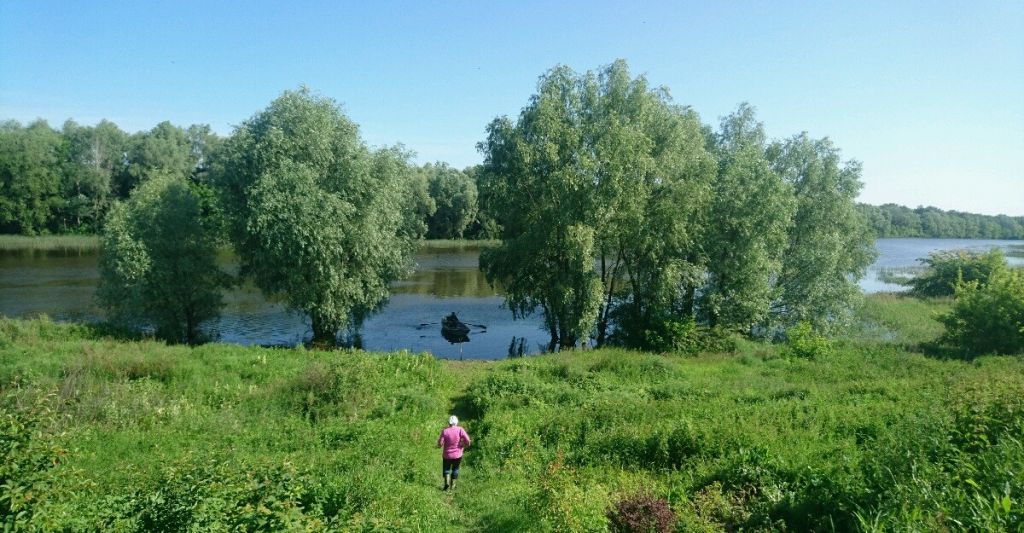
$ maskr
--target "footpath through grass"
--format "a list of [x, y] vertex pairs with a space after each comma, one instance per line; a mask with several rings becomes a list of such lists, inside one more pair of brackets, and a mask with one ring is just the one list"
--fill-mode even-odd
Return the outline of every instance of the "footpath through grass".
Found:
[[[694, 358], [613, 350], [585, 351], [488, 363], [438, 361], [428, 356], [250, 348], [216, 344], [193, 348], [109, 339], [86, 327], [35, 321], [0, 321], [0, 388], [2, 404], [0, 516], [5, 523], [43, 530], [114, 531], [359, 530], [602, 531], [619, 500], [637, 496], [670, 503], [680, 531], [759, 530], [1018, 530], [1024, 523], [1024, 364], [1019, 357], [986, 357], [970, 362], [938, 360], [911, 351], [912, 345], [927, 341], [929, 313], [942, 305], [879, 297], [864, 312], [885, 334], [838, 341], [832, 354], [814, 360], [783, 358], [779, 346], [742, 341], [735, 354], [708, 354]], [[436, 436], [450, 412], [458, 414], [475, 441], [463, 464], [463, 477], [455, 494], [441, 492]]]

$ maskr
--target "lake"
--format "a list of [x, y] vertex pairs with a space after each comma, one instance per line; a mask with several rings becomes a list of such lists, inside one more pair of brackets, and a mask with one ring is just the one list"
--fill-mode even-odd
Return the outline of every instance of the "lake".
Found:
[[[417, 268], [410, 278], [393, 284], [391, 298], [381, 311], [367, 320], [360, 333], [361, 344], [365, 349], [387, 351], [406, 349], [415, 352], [428, 351], [441, 358], [490, 359], [507, 357], [512, 345], [521, 346], [526, 354], [545, 350], [549, 339], [539, 316], [513, 321], [510, 311], [502, 307], [501, 291], [489, 285], [478, 269], [479, 246], [470, 242], [439, 247], [436, 243], [424, 247], [415, 257]], [[94, 305], [93, 294], [98, 278], [96, 252], [67, 253], [59, 252], [0, 252], [0, 314], [13, 317], [28, 317], [46, 314], [57, 320], [87, 321], [101, 318], [101, 311]], [[220, 321], [212, 326], [221, 341], [243, 344], [296, 345], [312, 335], [306, 318], [287, 311], [281, 304], [266, 300], [252, 285], [229, 291]], [[921, 266], [916, 260], [935, 250], [966, 248], [978, 251], [1000, 246], [1015, 255], [1008, 258], [1013, 264], [1024, 265], [1021, 241], [946, 239], [879, 239], [876, 244], [880, 256], [860, 284], [865, 292], [897, 291], [905, 288], [881, 280], [888, 274], [910, 274]], [[467, 343], [452, 344], [441, 338], [440, 319], [452, 311], [472, 327]]]

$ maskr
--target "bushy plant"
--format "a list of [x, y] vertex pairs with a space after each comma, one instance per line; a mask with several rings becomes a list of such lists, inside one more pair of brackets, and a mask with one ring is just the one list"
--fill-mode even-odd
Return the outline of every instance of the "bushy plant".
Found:
[[807, 359], [814, 359], [829, 355], [832, 351], [832, 343], [828, 339], [814, 331], [812, 325], [807, 322], [801, 322], [786, 331], [786, 344], [783, 350], [783, 356]]
[[1007, 265], [1002, 250], [994, 249], [984, 253], [974, 252], [966, 250], [946, 250], [933, 252], [926, 258], [918, 259], [928, 267], [923, 273], [911, 279], [908, 283], [911, 287], [911, 295], [926, 297], [950, 296], [954, 294], [957, 283], [977, 282], [982, 285], [986, 284], [993, 273]]
[[990, 353], [1009, 354], [1024, 353], [1024, 270], [1019, 269], [999, 268], [993, 272], [986, 283], [977, 280], [959, 284], [956, 289], [956, 295], [953, 307], [949, 313], [942, 316], [941, 320], [947, 329], [941, 340], [959, 349], [966, 355], [974, 355]]
[[614, 511], [609, 513], [608, 517], [612, 531], [623, 533], [662, 533], [673, 531], [676, 521], [676, 517], [667, 500], [647, 493], [638, 493], [624, 498], [617, 502]]
[[47, 498], [58, 480], [49, 474], [50, 470], [59, 464], [66, 452], [58, 443], [52, 427], [56, 419], [56, 393], [46, 394], [31, 388], [24, 391], [13, 389], [6, 391], [0, 399], [0, 523], [5, 531], [29, 530], [37, 527], [41, 519], [38, 508]]
[[195, 343], [203, 339], [202, 324], [217, 317], [223, 302], [220, 290], [231, 284], [231, 278], [216, 265], [217, 234], [210, 221], [204, 218], [201, 200], [184, 178], [156, 174], [134, 190], [128, 202], [116, 205], [110, 212], [104, 229], [97, 296], [112, 322], [123, 325], [152, 327], [158, 337], [171, 342]]
[[531, 502], [532, 510], [545, 531], [556, 532], [604, 531], [608, 528], [605, 514], [606, 496], [598, 485], [589, 487], [580, 483], [571, 469], [564, 465], [564, 457], [560, 454], [546, 468], [539, 481], [539, 486]]

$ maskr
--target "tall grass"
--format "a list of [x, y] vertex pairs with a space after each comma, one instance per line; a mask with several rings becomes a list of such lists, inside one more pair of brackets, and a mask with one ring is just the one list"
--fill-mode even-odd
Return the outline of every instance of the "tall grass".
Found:
[[469, 250], [477, 250], [498, 245], [501, 241], [494, 239], [473, 240], [465, 239], [430, 239], [421, 241], [419, 248], [420, 252], [445, 252]]
[[34, 236], [12, 235], [0, 235], [0, 251], [7, 252], [91, 252], [99, 249], [99, 238], [94, 235], [56, 235]]
[[[814, 359], [793, 357], [785, 346], [742, 341], [734, 354], [658, 355], [610, 349], [572, 352], [487, 363], [438, 361], [425, 355], [254, 348], [215, 344], [193, 348], [113, 339], [92, 327], [0, 319], [0, 443], [18, 443], [0, 449], [0, 521], [43, 530], [356, 530], [603, 531], [620, 501], [668, 502], [682, 531], [753, 530], [1018, 530], [1024, 523], [1024, 361], [1011, 357], [983, 357], [971, 363], [933, 359], [911, 350], [933, 335], [929, 314], [944, 303], [869, 297], [866, 314], [889, 330], [896, 340], [845, 338]], [[441, 492], [436, 436], [449, 413], [458, 414], [474, 440], [463, 463], [463, 477], [455, 494]]]

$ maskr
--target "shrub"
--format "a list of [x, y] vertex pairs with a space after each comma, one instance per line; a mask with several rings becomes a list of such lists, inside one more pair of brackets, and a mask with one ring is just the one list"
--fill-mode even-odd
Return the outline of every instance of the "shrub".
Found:
[[985, 285], [993, 273], [1006, 266], [1004, 255], [998, 248], [985, 253], [972, 252], [967, 250], [952, 250], [932, 252], [929, 257], [918, 260], [927, 265], [926, 271], [908, 282], [911, 287], [911, 294], [922, 297], [950, 296], [954, 294], [956, 284], [960, 282], [968, 283], [976, 281], [980, 284]]
[[813, 359], [829, 355], [832, 351], [832, 343], [824, 337], [816, 333], [810, 323], [806, 322], [800, 322], [786, 332], [787, 341], [783, 353], [784, 356], [808, 359]]
[[548, 465], [540, 480], [538, 489], [531, 501], [532, 510], [544, 530], [556, 532], [603, 531], [608, 528], [605, 514], [606, 498], [600, 486], [588, 486], [581, 484], [571, 469], [564, 466], [564, 457], [560, 452], [555, 460]]
[[53, 428], [57, 418], [57, 395], [53, 392], [45, 394], [31, 388], [23, 391], [13, 387], [0, 397], [0, 524], [4, 531], [28, 530], [38, 527], [38, 522], [46, 518], [40, 516], [40, 509], [62, 481], [51, 474], [50, 470], [60, 464], [66, 452], [58, 443]]
[[952, 310], [939, 319], [947, 327], [941, 341], [960, 349], [966, 356], [990, 353], [1009, 354], [1024, 353], [1024, 270], [1001, 268], [993, 273], [985, 285], [976, 280], [958, 285]]
[[664, 352], [671, 352], [692, 355], [696, 355], [702, 352], [732, 352], [736, 350], [735, 340], [727, 329], [720, 327], [709, 327], [698, 326], [692, 317], [680, 318], [669, 316], [654, 318], [642, 331], [639, 335], [628, 333], [628, 326], [612, 338], [615, 343], [647, 351]]
[[615, 509], [608, 516], [612, 531], [621, 532], [639, 532], [648, 533], [652, 532], [663, 533], [673, 530], [676, 522], [676, 517], [667, 500], [645, 493], [639, 493], [624, 498], [617, 503]]

